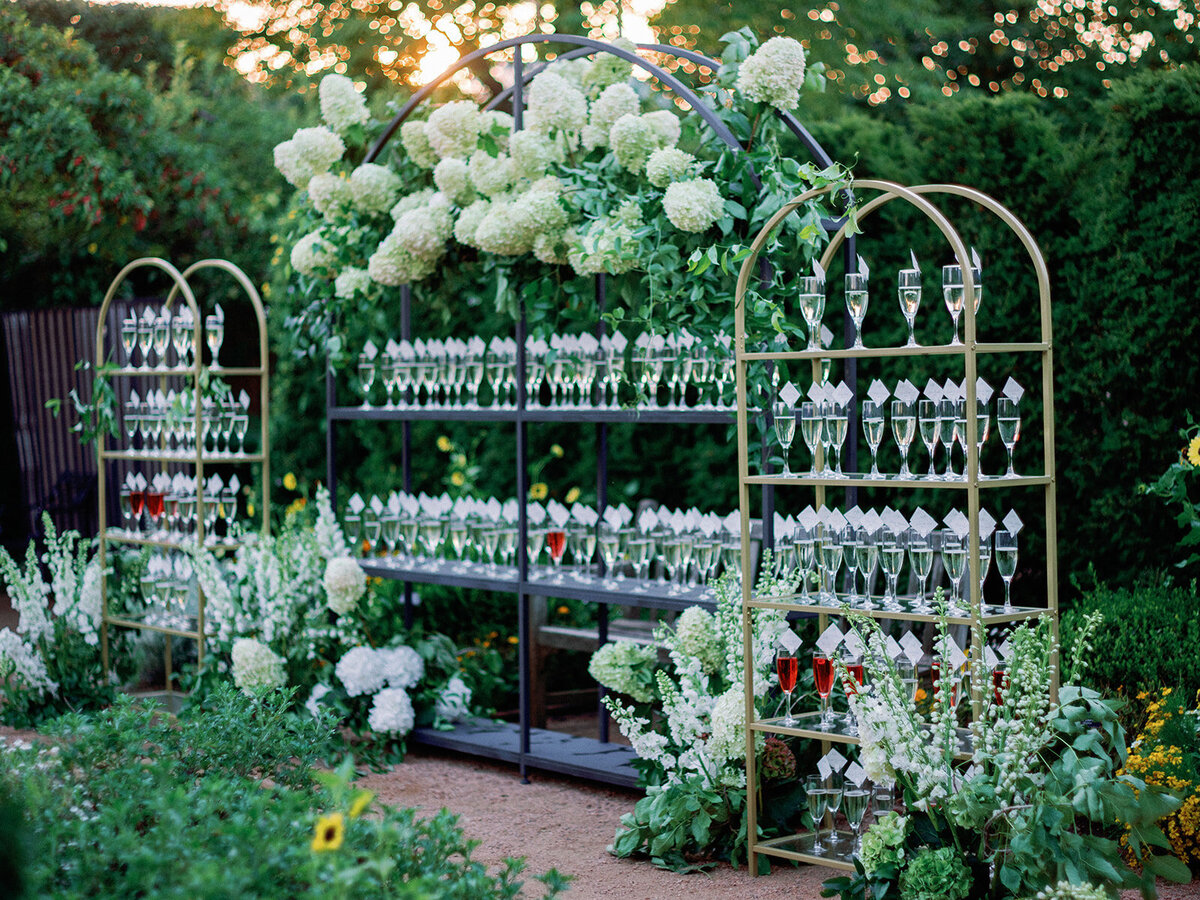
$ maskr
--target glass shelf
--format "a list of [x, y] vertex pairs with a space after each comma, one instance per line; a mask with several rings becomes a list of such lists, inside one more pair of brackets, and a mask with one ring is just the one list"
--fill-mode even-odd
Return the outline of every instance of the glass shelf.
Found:
[[[105, 450], [100, 452], [102, 459], [156, 462], [165, 462], [196, 463], [197, 457], [196, 452], [176, 451], [115, 450]], [[207, 452], [200, 459], [205, 464], [236, 463], [251, 463], [262, 462], [265, 456], [261, 453], [219, 453]]]
[[[801, 593], [768, 597], [752, 597], [749, 603], [750, 608], [774, 609], [789, 612], [795, 611], [840, 616], [856, 614], [876, 619], [897, 620], [932, 623], [939, 620], [937, 613], [917, 613], [906, 607], [898, 610], [888, 610], [877, 607], [866, 609], [835, 604], [803, 603], [799, 601]], [[1044, 608], [1014, 607], [1011, 612], [1005, 612], [1000, 608], [989, 606], [982, 616], [985, 625], [1028, 620], [1048, 611]], [[971, 612], [960, 615], [946, 616], [947, 623], [954, 625], [971, 625], [975, 621]], [[910, 604], [914, 598], [902, 596], [897, 599], [903, 604]], [[848, 597], [845, 593], [837, 597]]]
[[[196, 369], [193, 365], [186, 367], [143, 368], [135, 367], [122, 367], [104, 370], [104, 374], [112, 376], [133, 377], [155, 377], [186, 376], [196, 374]], [[232, 377], [262, 376], [266, 370], [259, 367], [231, 367], [209, 366], [202, 367], [202, 371], [206, 368], [211, 374]]]
[[[187, 539], [179, 538], [155, 538], [140, 532], [132, 532], [119, 528], [107, 528], [102, 535], [103, 540], [111, 542], [160, 547], [185, 551], [195, 546], [195, 540], [190, 535]], [[223, 551], [240, 547], [244, 541], [240, 539], [216, 538], [210, 537], [205, 539], [204, 548], [215, 551]]]
[[[848, 475], [843, 477], [802, 474], [781, 475], [748, 475], [745, 480], [747, 484], [787, 486], [814, 486], [851, 488], [876, 487], [903, 489], [931, 488], [936, 489], [966, 490], [970, 488], [970, 482], [963, 478], [950, 480], [922, 478], [902, 479], [895, 477], [872, 479], [860, 474]], [[1013, 477], [981, 475], [978, 482], [979, 489], [991, 489], [1008, 487], [1043, 486], [1051, 483], [1053, 479], [1045, 475], [1024, 475]]]
[[[837, 359], [921, 356], [965, 356], [972, 345], [958, 344], [909, 347], [869, 347], [791, 351], [745, 352], [738, 355], [738, 361], [792, 361], [822, 359]], [[1040, 353], [1051, 349], [1052, 345], [1048, 342], [993, 343], [976, 342], [973, 346], [975, 352], [985, 354], [1028, 353]]]
[[[852, 856], [853, 834], [848, 831], [836, 831], [836, 843], [833, 849], [819, 854], [813, 853], [814, 836], [813, 832], [803, 832], [756, 842], [754, 851], [770, 856], [847, 871], [855, 871]], [[822, 841], [828, 844], [831, 840], [831, 833], [822, 830]]]
[[[145, 621], [139, 618], [109, 615], [104, 617], [104, 622], [108, 625], [133, 629], [147, 630], [168, 635], [196, 640], [200, 640], [201, 636], [196, 625], [196, 617], [183, 614], [165, 614], [169, 617], [180, 619], [176, 624], [162, 624], [158, 622]], [[146, 616], [153, 615], [147, 611]]]
[[[798, 724], [791, 726], [782, 725], [782, 716], [752, 722], [750, 730], [767, 734], [776, 734], [857, 746], [860, 742], [858, 736], [845, 733], [847, 722], [846, 713], [833, 713], [833, 727], [827, 731], [818, 727], [821, 712], [808, 712], [793, 715]], [[964, 761], [971, 759], [973, 742], [970, 730], [965, 728], [957, 728], [958, 744], [955, 758]], [[960, 702], [970, 702], [965, 694]], [[932, 727], [926, 724], [923, 728], [928, 732]]]
[[521, 412], [511, 406], [499, 407], [486, 406], [477, 408], [430, 406], [385, 407], [338, 406], [329, 408], [328, 417], [333, 420], [405, 421], [412, 420], [491, 422], [513, 422], [517, 421], [548, 422], [636, 423], [649, 424], [732, 424], [735, 414], [734, 409], [648, 407], [631, 409], [530, 407]]

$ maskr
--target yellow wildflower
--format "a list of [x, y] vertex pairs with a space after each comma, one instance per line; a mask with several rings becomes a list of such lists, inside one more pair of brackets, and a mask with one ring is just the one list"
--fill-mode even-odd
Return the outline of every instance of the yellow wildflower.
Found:
[[283, 476], [282, 484], [284, 488], [290, 491], [295, 491], [298, 483], [295, 474], [291, 472], [289, 472]]
[[318, 817], [311, 846], [312, 852], [325, 852], [339, 849], [344, 841], [345, 825], [342, 813], [338, 812], [326, 816]]
[[306, 508], [307, 498], [302, 496], [293, 501], [286, 509], [286, 515], [294, 515]]
[[436, 445], [438, 450], [445, 453], [448, 452], [452, 449], [453, 445], [449, 438], [444, 435], [437, 437]]
[[1200, 467], [1200, 434], [1195, 435], [1188, 444], [1187, 453], [1187, 460], [1189, 464], [1195, 467]]
[[531, 485], [530, 490], [530, 495], [533, 500], [538, 501], [545, 500], [548, 495], [548, 486], [542, 482], [538, 482]]
[[565, 615], [569, 613], [569, 608], [565, 605], [561, 605], [556, 609], [557, 613], [561, 615]]
[[557, 444], [553, 444], [550, 449], [550, 453], [557, 458], [563, 458], [564, 454], [564, 450], [561, 445]]
[[351, 819], [356, 819], [363, 813], [375, 795], [369, 791], [360, 791], [351, 806], [348, 814]]
[[927, 696], [927, 692], [922, 688], [918, 688], [915, 694], [914, 698], [915, 702], [919, 703], [925, 700]]
[[572, 504], [578, 501], [581, 495], [581, 490], [577, 487], [572, 487], [567, 493], [565, 497], [565, 502], [568, 504]]
[[519, 638], [514, 635], [507, 638], [508, 644], [515, 645], [519, 643]]
[[247, 504], [247, 515], [251, 517], [255, 516], [255, 507], [253, 503]]
[[455, 471], [450, 475], [450, 480], [453, 485], [460, 487], [464, 485], [465, 481], [465, 475], [460, 471]]

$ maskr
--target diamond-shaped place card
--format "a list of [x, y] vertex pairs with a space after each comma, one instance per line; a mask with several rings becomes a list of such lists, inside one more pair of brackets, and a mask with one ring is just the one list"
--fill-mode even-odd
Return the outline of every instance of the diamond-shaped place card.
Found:
[[823, 758], [829, 766], [832, 773], [840, 773], [847, 763], [846, 757], [835, 748], [831, 748], [829, 752], [825, 754]]
[[1012, 650], [1010, 641], [1006, 636], [1006, 638], [997, 649], [997, 653], [1002, 661], [1010, 658]]
[[835, 624], [830, 624], [818, 639], [816, 645], [821, 652], [828, 656], [832, 656], [843, 639], [843, 634]]
[[1011, 376], [1006, 382], [1002, 390], [1003, 396], [1015, 401], [1019, 401], [1024, 393], [1024, 389]]
[[526, 507], [526, 512], [528, 520], [535, 526], [539, 526], [547, 519], [547, 513], [545, 508], [539, 503], [535, 501], [530, 501]]
[[795, 406], [802, 397], [802, 395], [792, 382], [789, 381], [779, 392], [779, 399], [788, 406]]
[[818, 278], [820, 281], [825, 282], [826, 278], [826, 272], [817, 260], [813, 260], [813, 268], [814, 276]]
[[377, 516], [382, 514], [384, 510], [384, 506], [382, 501], [377, 495], [373, 495], [370, 501], [369, 505], [371, 509]]
[[994, 390], [982, 377], [978, 377], [976, 383], [976, 400], [985, 404], [989, 403], [994, 394]]
[[875, 379], [872, 383], [867, 393], [868, 398], [881, 406], [890, 398], [891, 393], [880, 379]]
[[798, 635], [789, 627], [779, 638], [779, 644], [790, 654], [795, 655], [802, 643]]
[[607, 507], [602, 516], [606, 524], [611, 528], [616, 530], [622, 527], [623, 523], [620, 511], [614, 507]]
[[975, 247], [971, 247], [971, 258], [973, 267], [982, 269], [982, 264], [980, 255]]
[[969, 522], [966, 516], [960, 510], [954, 509], [943, 520], [946, 526], [961, 538], [969, 532]]
[[869, 509], [863, 516], [859, 527], [864, 529], [870, 533], [877, 531], [882, 524], [881, 518], [878, 512], [874, 509]]
[[845, 779], [851, 782], [857, 787], [862, 787], [868, 777], [867, 773], [859, 763], [855, 762], [851, 762], [844, 772]]
[[923, 392], [927, 398], [931, 400], [935, 403], [939, 402], [944, 396], [944, 391], [941, 385], [930, 377]]
[[385, 346], [384, 352], [386, 356], [393, 358], [399, 357], [400, 353], [400, 346], [393, 338], [389, 337]]
[[817, 763], [818, 774], [822, 780], [827, 780], [832, 773], [831, 765], [825, 757], [821, 757]]
[[822, 347], [828, 349], [832, 344], [834, 337], [833, 332], [827, 327], [829, 326], [822, 325], [820, 333], [820, 342]]
[[913, 632], [907, 631], [898, 643], [901, 648], [905, 657], [912, 663], [914, 667], [919, 663], [924, 656], [924, 649], [921, 641]]
[[869, 278], [870, 269], [867, 263], [860, 254], [857, 257], [857, 272], [865, 277], [863, 278]]
[[622, 503], [617, 506], [618, 511], [620, 512], [623, 525], [629, 525], [633, 520], [633, 512], [627, 504]]
[[859, 528], [864, 515], [857, 505], [845, 512], [844, 517], [849, 526], [856, 529]]
[[578, 342], [579, 347], [586, 355], [593, 355], [599, 348], [599, 342], [592, 334], [584, 334], [579, 337]]
[[182, 473], [176, 473], [171, 482], [171, 487], [174, 492], [179, 493], [188, 491], [188, 485], [189, 477]]
[[227, 487], [236, 493], [240, 488], [240, 482], [236, 474], [231, 474]]
[[889, 510], [883, 518], [883, 524], [897, 535], [903, 534], [909, 527], [909, 523], [904, 514], [897, 510]]
[[952, 636], [947, 635], [945, 639], [944, 653], [952, 671], [958, 671], [967, 662], [967, 656], [959, 646]]
[[981, 509], [979, 515], [979, 533], [981, 541], [984, 541], [994, 532], [996, 524], [994, 517], [985, 509]]
[[628, 345], [628, 340], [621, 332], [615, 332], [611, 338], [611, 344], [614, 350], [618, 355], [622, 355]]
[[900, 656], [903, 652], [900, 645], [893, 636], [889, 635], [886, 639], [885, 644], [885, 650], [889, 658], [894, 660]]
[[920, 391], [909, 381], [906, 379], [899, 382], [894, 393], [896, 398], [907, 404], [912, 404], [916, 402], [920, 395]]
[[816, 528], [820, 523], [820, 517], [810, 504], [803, 509], [798, 516], [799, 523], [805, 530], [810, 531]]
[[130, 391], [129, 403], [136, 407], [141, 401], [138, 393], [135, 389]]
[[788, 527], [787, 520], [776, 510], [773, 519], [773, 532], [777, 541], [788, 533]]
[[854, 393], [844, 382], [840, 382], [832, 394], [832, 400], [837, 403], [844, 405], [849, 403], [854, 397]]
[[223, 323], [225, 320], [225, 315], [223, 309], [219, 303], [215, 305], [215, 315], [218, 320]]
[[837, 532], [841, 532], [847, 526], [847, 520], [840, 510], [831, 510], [826, 522], [829, 528]]
[[378, 355], [378, 349], [369, 338], [365, 344], [364, 343], [363, 354], [370, 360], [374, 360]]
[[985, 665], [989, 670], [994, 669], [999, 665], [1000, 660], [995, 651], [989, 646], [985, 645], [983, 656]]
[[920, 271], [920, 267], [916, 256], [914, 251], [910, 247], [910, 257], [912, 265], [912, 270]]
[[549, 517], [558, 528], [563, 528], [570, 519], [570, 513], [568, 509], [556, 500], [551, 500], [547, 506], [547, 513]]
[[1011, 534], [1015, 536], [1023, 528], [1023, 523], [1019, 516], [1015, 510], [1010, 510], [1003, 520], [1003, 524], [1006, 530]]
[[210, 494], [219, 494], [224, 485], [223, 481], [219, 474], [214, 474], [207, 480], [207, 489]]
[[723, 518], [722, 523], [724, 530], [731, 534], [740, 534], [741, 528], [741, 516], [739, 511], [733, 511]]
[[656, 512], [652, 509], [644, 509], [638, 517], [637, 524], [638, 529], [644, 532], [652, 531], [659, 523], [659, 518]]
[[393, 490], [390, 494], [386, 505], [389, 513], [393, 515], [399, 515], [402, 511], [402, 504], [400, 494]]
[[956, 401], [957, 400], [963, 399], [964, 393], [962, 387], [952, 379], [948, 379], [943, 386], [943, 399]]
[[920, 535], [925, 538], [936, 529], [937, 523], [935, 519], [922, 508], [918, 508], [911, 518], [909, 525]]
[[360, 514], [366, 505], [361, 496], [357, 493], [356, 493], [350, 497], [347, 503], [347, 508], [354, 514]]
[[844, 637], [843, 644], [850, 653], [856, 656], [862, 656], [866, 649], [865, 643], [856, 631], [852, 629], [847, 631]]
[[807, 391], [810, 400], [819, 405], [829, 401], [829, 386], [820, 382], [814, 382]]

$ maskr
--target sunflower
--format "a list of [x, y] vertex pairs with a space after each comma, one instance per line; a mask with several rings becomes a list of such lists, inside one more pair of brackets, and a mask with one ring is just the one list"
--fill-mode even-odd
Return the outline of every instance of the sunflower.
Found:
[[322, 852], [340, 849], [344, 839], [345, 829], [343, 813], [337, 812], [326, 816], [319, 817], [315, 827], [311, 848], [315, 852]]
[[436, 445], [438, 450], [445, 453], [448, 452], [452, 449], [453, 445], [449, 438], [444, 435], [437, 437]]
[[537, 501], [545, 500], [548, 495], [548, 487], [546, 483], [542, 482], [538, 482], [530, 485], [530, 496], [532, 500]]
[[298, 484], [297, 478], [294, 473], [289, 472], [283, 476], [282, 483], [284, 488], [289, 491], [295, 491]]
[[1186, 456], [1188, 463], [1194, 467], [1200, 467], [1200, 434], [1192, 438], [1187, 447]]

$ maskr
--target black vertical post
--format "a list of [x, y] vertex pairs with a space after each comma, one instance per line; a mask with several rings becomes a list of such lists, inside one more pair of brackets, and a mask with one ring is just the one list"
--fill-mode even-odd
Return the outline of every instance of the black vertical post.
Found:
[[[607, 506], [608, 431], [606, 423], [600, 423], [596, 426], [597, 446], [597, 512], [602, 516]], [[606, 276], [602, 273], [596, 276], [595, 289], [597, 316], [596, 337], [601, 340], [605, 334], [603, 315], [606, 309]], [[606, 744], [609, 740], [609, 726], [607, 709], [604, 703], [605, 689], [603, 685], [598, 685], [598, 705], [599, 741]], [[597, 603], [597, 631], [598, 645], [602, 646], [608, 642], [608, 627], [609, 605], [605, 603]], [[596, 525], [598, 531], [601, 526], [599, 519]]]
[[[516, 453], [517, 461], [516, 494], [518, 502], [518, 595], [519, 723], [519, 770], [522, 783], [529, 783], [527, 771], [527, 757], [530, 752], [531, 702], [531, 661], [530, 598], [526, 590], [529, 563], [527, 534], [528, 460], [526, 410], [526, 323], [523, 293], [519, 299], [519, 308], [516, 326]], [[521, 56], [522, 48], [518, 45], [514, 50], [512, 107], [515, 132], [523, 128], [523, 62]]]
[[[411, 421], [405, 419], [402, 423], [401, 461], [402, 465], [402, 481], [404, 492], [412, 493], [412, 484]], [[400, 334], [402, 340], [411, 340], [412, 334], [411, 311], [411, 285], [405, 284], [400, 287]], [[414, 622], [413, 584], [407, 580], [404, 584], [403, 601], [403, 620], [406, 629], [411, 629]]]

